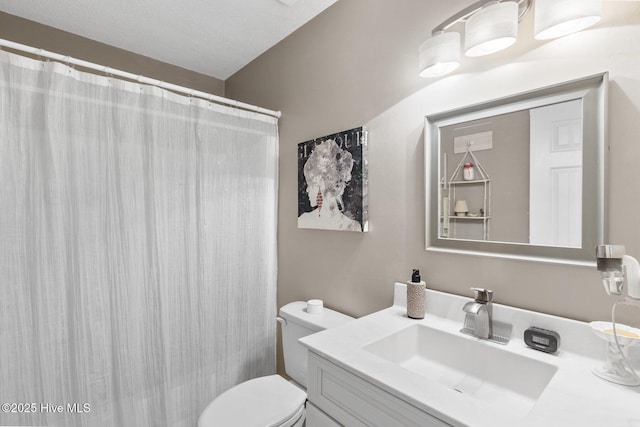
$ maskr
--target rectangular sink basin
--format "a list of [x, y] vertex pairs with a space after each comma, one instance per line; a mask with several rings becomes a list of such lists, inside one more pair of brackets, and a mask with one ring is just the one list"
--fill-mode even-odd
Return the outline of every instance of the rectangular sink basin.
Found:
[[492, 343], [460, 335], [452, 334], [422, 325], [413, 325], [367, 345], [362, 349], [474, 399], [499, 411], [517, 418], [524, 418], [532, 408], [558, 369], [555, 366], [507, 351], [503, 348]]

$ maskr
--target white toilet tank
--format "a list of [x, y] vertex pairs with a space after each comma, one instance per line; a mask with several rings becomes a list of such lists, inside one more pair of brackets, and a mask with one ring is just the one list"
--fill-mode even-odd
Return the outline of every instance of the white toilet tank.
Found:
[[281, 318], [285, 320], [282, 324], [283, 355], [284, 359], [286, 373], [296, 382], [301, 385], [306, 389], [307, 385], [307, 349], [297, 341], [303, 337], [326, 329], [336, 327], [346, 323], [354, 319], [354, 318], [338, 312], [325, 308], [318, 314], [311, 314], [307, 312], [307, 302], [297, 301], [288, 304], [282, 307], [279, 312]]

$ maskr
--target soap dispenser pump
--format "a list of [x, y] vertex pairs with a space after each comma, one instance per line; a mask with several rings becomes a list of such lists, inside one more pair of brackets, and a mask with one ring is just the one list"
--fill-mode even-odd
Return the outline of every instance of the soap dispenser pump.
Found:
[[415, 319], [423, 319], [425, 315], [425, 290], [426, 286], [425, 282], [421, 280], [419, 269], [413, 269], [411, 280], [407, 284], [407, 317]]

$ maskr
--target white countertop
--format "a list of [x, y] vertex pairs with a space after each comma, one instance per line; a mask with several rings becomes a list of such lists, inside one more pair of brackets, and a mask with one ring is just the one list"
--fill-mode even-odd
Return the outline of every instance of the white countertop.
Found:
[[[406, 284], [396, 284], [394, 288], [394, 306], [358, 319], [345, 325], [305, 337], [300, 341], [312, 351], [365, 380], [454, 426], [487, 427], [567, 426], [594, 427], [640, 427], [640, 387], [630, 387], [614, 384], [595, 376], [590, 370], [603, 364], [606, 356], [606, 343], [594, 335], [587, 323], [494, 304], [494, 319], [512, 324], [513, 328], [510, 342], [505, 346], [459, 334], [465, 317], [461, 306], [472, 299], [434, 291], [426, 290], [426, 317], [420, 321], [406, 317]], [[362, 349], [368, 344], [415, 324], [420, 324], [478, 341], [479, 345], [499, 346], [505, 350], [556, 366], [558, 370], [525, 418], [512, 417], [469, 396], [462, 394]], [[523, 341], [524, 329], [535, 326], [556, 331], [562, 336], [560, 350], [553, 355], [529, 349]], [[640, 346], [630, 348], [631, 359], [636, 371], [640, 370]]]

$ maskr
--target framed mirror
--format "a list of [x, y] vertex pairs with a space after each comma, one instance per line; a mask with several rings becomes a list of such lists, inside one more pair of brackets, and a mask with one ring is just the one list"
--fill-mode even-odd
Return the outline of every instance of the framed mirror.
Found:
[[538, 261], [584, 265], [594, 265], [594, 247], [605, 240], [605, 200], [607, 140], [607, 72], [596, 75], [426, 117], [425, 132], [426, 222], [426, 250], [431, 251], [462, 253]]

